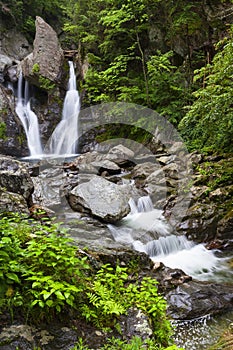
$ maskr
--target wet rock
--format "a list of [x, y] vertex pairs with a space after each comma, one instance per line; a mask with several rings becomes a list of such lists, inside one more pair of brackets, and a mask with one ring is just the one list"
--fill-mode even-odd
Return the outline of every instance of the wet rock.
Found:
[[106, 160], [99, 161], [95, 161], [90, 164], [90, 165], [96, 169], [97, 169], [98, 174], [103, 174], [101, 173], [105, 172], [110, 175], [115, 174], [119, 174], [121, 171], [120, 167], [118, 165], [111, 161], [106, 159]]
[[149, 319], [142, 311], [136, 308], [132, 308], [128, 310], [128, 314], [125, 316], [121, 316], [119, 321], [122, 331], [122, 332], [125, 336], [125, 337], [128, 341], [134, 337], [139, 337], [143, 340], [145, 340], [152, 337], [153, 333], [152, 327], [151, 327]]
[[31, 197], [34, 188], [32, 181], [25, 165], [21, 162], [14, 159], [10, 157], [4, 156], [0, 156], [0, 186], [6, 189], [6, 191], [16, 193], [21, 195], [28, 202]]
[[158, 158], [157, 159], [159, 163], [163, 165], [167, 165], [175, 161], [177, 157], [175, 156], [177, 155], [165, 155], [167, 156], [162, 156]]
[[0, 83], [4, 82], [4, 76], [6, 72], [8, 67], [10, 67], [13, 63], [12, 58], [11, 60], [8, 56], [0, 54]]
[[54, 167], [51, 165], [47, 164], [48, 168], [44, 168], [44, 170], [42, 165], [39, 172], [39, 176], [35, 177], [31, 177], [34, 185], [33, 202], [42, 206], [42, 207], [55, 208], [61, 205], [66, 201], [65, 196], [62, 190], [63, 187], [66, 182], [67, 176], [62, 169], [58, 167]]
[[35, 348], [39, 348], [49, 350], [64, 350], [69, 349], [74, 346], [77, 341], [78, 336], [76, 331], [62, 325], [47, 326], [48, 329], [38, 328], [31, 326], [22, 324], [18, 324], [3, 328], [0, 334], [0, 346], [1, 350], [12, 350], [19, 349], [30, 350]]
[[89, 182], [83, 183], [75, 187], [68, 195], [68, 200], [70, 205], [73, 210], [90, 212], [94, 216], [99, 218], [107, 222], [115, 222], [121, 219], [129, 213], [130, 209], [128, 202], [130, 197], [129, 191], [129, 187], [125, 185], [116, 185], [108, 181], [103, 178], [98, 176], [94, 176]]
[[215, 204], [201, 203], [197, 202], [187, 210], [186, 214], [183, 219], [179, 224], [177, 228], [178, 232], [186, 232], [186, 234], [189, 238], [198, 242], [207, 242], [215, 238], [216, 232], [217, 223], [220, 219], [221, 213], [218, 209]]
[[217, 238], [220, 239], [228, 240], [232, 240], [233, 234], [233, 209], [232, 209], [218, 222], [217, 227]]
[[3, 188], [0, 187], [0, 213], [9, 213], [7, 212], [19, 213], [29, 215], [29, 212], [27, 203], [24, 197], [21, 195], [17, 193], [8, 192]]
[[121, 144], [118, 145], [109, 150], [108, 154], [106, 155], [106, 159], [111, 160], [118, 164], [122, 164], [123, 161], [128, 160], [133, 160], [134, 156], [134, 151], [133, 151], [130, 149]]
[[189, 156], [190, 162], [191, 160], [192, 165], [196, 165], [195, 166], [200, 163], [202, 162], [203, 158], [204, 158], [202, 154], [201, 154], [196, 151], [192, 152]]
[[27, 155], [28, 151], [27, 147], [26, 138], [19, 120], [14, 111], [15, 105], [14, 97], [12, 91], [6, 88], [0, 84], [0, 123], [1, 127], [0, 146], [0, 153], [9, 155], [14, 156], [18, 156]]
[[82, 154], [71, 163], [79, 169], [82, 165], [84, 170], [86, 166], [93, 162], [98, 162], [103, 160], [104, 159], [104, 155], [100, 154], [99, 152], [93, 151], [94, 152], [89, 152]]
[[11, 29], [13, 30], [2, 30], [1, 33], [0, 46], [0, 50], [1, 54], [2, 54], [19, 61], [23, 59], [26, 55], [28, 55], [31, 50], [31, 47], [27, 40], [25, 36], [16, 29]]
[[193, 281], [188, 282], [190, 283], [185, 283], [179, 286], [175, 289], [166, 294], [166, 298], [168, 305], [168, 314], [174, 319], [178, 319], [182, 320], [186, 319], [192, 319], [208, 314], [216, 314], [220, 312], [232, 310], [233, 308], [233, 287], [229, 286]]
[[159, 171], [159, 170], [161, 167], [158, 163], [148, 162], [144, 162], [141, 164], [139, 164], [134, 167], [132, 171], [132, 178], [144, 180], [145, 179], [154, 172]]

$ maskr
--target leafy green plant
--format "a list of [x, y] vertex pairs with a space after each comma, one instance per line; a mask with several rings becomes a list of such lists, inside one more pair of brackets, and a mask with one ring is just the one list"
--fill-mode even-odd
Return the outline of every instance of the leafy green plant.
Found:
[[[143, 341], [141, 338], [137, 337], [133, 337], [131, 341], [127, 342], [127, 341], [113, 337], [109, 339], [108, 338], [106, 344], [105, 344], [98, 350], [141, 350], [145, 349], [150, 350], [181, 350], [183, 349], [176, 347], [178, 346], [173, 345], [165, 348], [158, 345], [151, 339], [147, 339]], [[81, 337], [78, 342], [71, 350], [89, 350], [90, 348], [86, 345], [85, 344]]]
[[56, 87], [55, 83], [52, 83], [49, 79], [44, 77], [40, 75], [39, 78], [40, 87], [45, 90], [47, 91], [51, 91], [52, 90]]
[[12, 314], [15, 307], [21, 306], [30, 317], [40, 320], [44, 318], [50, 318], [56, 314], [60, 313], [66, 306], [77, 307], [79, 303], [81, 293], [84, 289], [85, 278], [84, 272], [89, 268], [84, 259], [77, 256], [77, 248], [69, 243], [73, 241], [66, 236], [65, 232], [62, 232], [57, 224], [52, 224], [42, 225], [34, 221], [29, 221], [15, 216], [11, 218], [2, 217], [0, 221], [0, 230], [1, 234], [0, 247], [1, 247], [0, 256], [1, 266], [0, 270], [1, 290], [1, 303], [2, 309], [9, 308]]
[[227, 150], [229, 153], [232, 149], [233, 117], [232, 96], [233, 80], [232, 82], [233, 68], [233, 27], [229, 32], [229, 37], [222, 40], [216, 45], [217, 53], [214, 58], [212, 63], [196, 71], [194, 79], [202, 82], [202, 87], [193, 93], [196, 99], [185, 116], [180, 123], [179, 127], [183, 136], [187, 141], [191, 149], [196, 148], [203, 149], [207, 148], [212, 151]]
[[[160, 345], [167, 346], [170, 340], [171, 330], [170, 324], [166, 317], [166, 303], [163, 297], [158, 294], [157, 281], [151, 278], [144, 278], [136, 283], [131, 281], [127, 269], [119, 266], [114, 268], [107, 264], [94, 274], [87, 263], [85, 258], [79, 257], [77, 248], [64, 230], [61, 230], [60, 224], [53, 223], [49, 221], [43, 224], [25, 217], [14, 215], [0, 218], [0, 308], [1, 312], [10, 311], [13, 319], [15, 309], [20, 308], [25, 316], [33, 321], [50, 320], [63, 311], [75, 309], [88, 321], [102, 328], [107, 329], [117, 328], [119, 316], [127, 313], [129, 309], [135, 307], [143, 311], [150, 319], [154, 333], [154, 343]], [[140, 340], [135, 341], [135, 349], [140, 349]]]
[[32, 68], [32, 72], [35, 73], [39, 73], [40, 69], [40, 67], [38, 63], [35, 63]]
[[167, 344], [171, 334], [171, 327], [170, 323], [166, 318], [166, 303], [163, 297], [158, 295], [157, 284], [157, 280], [150, 278], [145, 278], [139, 283], [130, 283], [126, 268], [124, 268], [117, 266], [115, 271], [109, 264], [105, 265], [98, 271], [92, 284], [90, 284], [88, 292], [86, 294], [88, 298], [88, 304], [86, 303], [82, 308], [82, 312], [87, 320], [92, 320], [97, 326], [104, 326], [114, 324], [117, 322], [117, 316], [128, 313], [127, 312], [130, 307], [136, 307], [146, 313], [151, 320], [153, 327], [155, 338], [159, 344]]

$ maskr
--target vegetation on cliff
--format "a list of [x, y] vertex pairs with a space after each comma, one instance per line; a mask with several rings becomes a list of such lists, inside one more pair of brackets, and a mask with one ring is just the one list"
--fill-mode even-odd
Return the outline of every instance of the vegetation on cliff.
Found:
[[87, 2], [72, 0], [35, 1], [15, 0], [3, 0], [0, 11], [6, 28], [15, 27], [26, 34], [32, 43], [35, 32], [35, 15], [40, 16], [57, 30], [64, 49], [76, 49], [79, 53], [82, 62], [88, 63], [88, 69], [81, 84], [84, 95], [83, 105], [120, 100], [148, 106], [166, 117], [177, 127], [179, 123], [180, 131], [190, 148], [215, 151], [232, 151], [231, 135], [232, 131], [232, 68], [233, 64], [232, 45], [232, 33], [229, 29], [232, 16], [232, 0], [191, 1], [185, 0], [174, 1], [150, 0], [111, 0], [101, 1], [91, 0]]

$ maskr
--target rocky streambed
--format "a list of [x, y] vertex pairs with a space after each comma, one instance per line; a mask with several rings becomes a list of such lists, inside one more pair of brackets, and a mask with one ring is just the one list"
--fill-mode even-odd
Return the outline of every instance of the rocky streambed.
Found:
[[[212, 319], [215, 315], [229, 312], [233, 308], [232, 261], [231, 255], [232, 241], [232, 210], [231, 206], [232, 190], [231, 177], [232, 159], [208, 157], [195, 153], [186, 155], [186, 164], [190, 164], [193, 170], [180, 170], [179, 143], [175, 143], [169, 151], [162, 149], [154, 153], [145, 154], [143, 150], [128, 145], [109, 145], [80, 155], [70, 160], [45, 160], [29, 162], [20, 161], [8, 156], [0, 156], [0, 181], [1, 191], [0, 208], [1, 212], [10, 211], [24, 213], [42, 220], [38, 215], [38, 209], [43, 208], [46, 214], [64, 222], [64, 226], [69, 228], [71, 236], [76, 240], [79, 247], [88, 249], [88, 253], [97, 264], [108, 263], [115, 265], [117, 261], [123, 266], [127, 266], [132, 260], [139, 262], [140, 270], [139, 275], [149, 275], [159, 280], [159, 289], [166, 297], [168, 304], [168, 314], [173, 320], [182, 324], [207, 317]], [[81, 336], [86, 336], [87, 328], [79, 326], [75, 333], [70, 327], [79, 320], [64, 320], [64, 324], [38, 330], [21, 324], [9, 325], [7, 316], [1, 320], [2, 330], [0, 337], [2, 344], [8, 339], [13, 343], [1, 346], [2, 349], [13, 349], [18, 344], [26, 344], [23, 348], [29, 348], [36, 344], [45, 349], [55, 349], [55, 343], [60, 345], [59, 349], [67, 349]], [[190, 255], [186, 245], [182, 246], [186, 240], [195, 248], [199, 247], [207, 254], [207, 259], [215, 257], [214, 264], [200, 269], [197, 274], [192, 275], [175, 266], [177, 255], [172, 258], [174, 266], [169, 266], [156, 259], [157, 249], [168, 250], [167, 255], [187, 250], [187, 259], [192, 259], [191, 265], [195, 266], [200, 256]], [[88, 330], [98, 347], [106, 335], [93, 328]], [[132, 312], [128, 321], [122, 321], [135, 326], [131, 334], [136, 334], [136, 313]], [[187, 347], [187, 349], [201, 349], [201, 347]]]

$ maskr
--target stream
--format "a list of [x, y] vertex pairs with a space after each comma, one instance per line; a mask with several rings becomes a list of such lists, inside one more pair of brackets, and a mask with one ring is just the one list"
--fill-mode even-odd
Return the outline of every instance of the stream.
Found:
[[[160, 210], [153, 208], [153, 204], [148, 196], [140, 198], [137, 204], [134, 200], [130, 200], [131, 212], [116, 225], [111, 224], [107, 225], [107, 229], [103, 226], [93, 228], [92, 221], [84, 226], [79, 213], [75, 213], [68, 210], [64, 217], [64, 211], [61, 218], [69, 223], [69, 228], [73, 221], [75, 229], [71, 229], [71, 234], [74, 239], [81, 242], [85, 241], [88, 246], [93, 247], [102, 245], [114, 249], [119, 244], [148, 254], [154, 262], [159, 261], [172, 268], [179, 268], [197, 280], [202, 281], [211, 281], [221, 283], [232, 283], [232, 272], [228, 265], [228, 263], [232, 257], [221, 257], [220, 253], [216, 250], [210, 250], [206, 249], [204, 244], [196, 244], [183, 236], [177, 236], [171, 233], [171, 228], [167, 223]], [[233, 312], [221, 315], [214, 316], [206, 315], [196, 319], [179, 321], [175, 320], [171, 322], [175, 328], [174, 341], [177, 346], [182, 347], [186, 350], [202, 350], [207, 349], [216, 342], [221, 335], [230, 325], [233, 321]], [[77, 225], [79, 226], [78, 232]]]
[[[171, 268], [178, 268], [184, 271], [188, 275], [192, 276], [193, 280], [232, 284], [232, 271], [230, 267], [232, 256], [227, 257], [217, 250], [208, 250], [204, 244], [198, 244], [189, 240], [185, 236], [175, 234], [163, 215], [162, 210], [154, 208], [151, 198], [147, 195], [129, 201], [130, 209], [130, 213], [116, 224], [104, 224], [93, 218], [71, 210], [65, 198], [62, 199], [58, 190], [57, 195], [61, 201], [60, 205], [56, 205], [56, 212], [57, 220], [64, 222], [64, 226], [68, 228], [71, 235], [80, 247], [87, 247], [94, 250], [100, 248], [110, 250], [129, 248], [141, 252], [145, 252], [155, 262], [161, 262], [165, 265]], [[206, 315], [196, 319], [178, 321], [180, 320], [172, 321], [175, 328], [174, 340], [177, 345], [187, 350], [198, 350], [207, 349], [210, 345], [214, 344], [223, 331], [233, 322], [233, 312], [227, 314], [215, 316]], [[45, 170], [40, 173], [46, 197], [53, 201], [56, 196], [56, 191], [63, 182], [64, 178], [60, 171], [55, 169], [51, 170], [51, 178], [56, 178], [56, 183], [54, 187], [50, 184], [46, 186], [46, 181], [49, 177]], [[56, 177], [56, 171], [61, 175]]]

